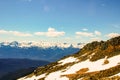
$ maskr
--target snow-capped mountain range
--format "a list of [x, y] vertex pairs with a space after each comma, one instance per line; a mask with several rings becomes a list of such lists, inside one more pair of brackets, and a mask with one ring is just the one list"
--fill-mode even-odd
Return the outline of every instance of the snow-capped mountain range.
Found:
[[120, 80], [120, 36], [119, 36], [106, 41], [103, 41], [99, 42], [95, 41], [84, 46], [79, 52], [69, 56], [63, 58], [55, 62], [43, 67], [39, 67], [32, 72], [32, 73], [28, 75], [18, 79], [19, 80]]
[[20, 42], [14, 41], [12, 42], [1, 42], [0, 45], [0, 58], [20, 58], [20, 59], [22, 58], [42, 60], [51, 61], [55, 61], [63, 57], [64, 56], [66, 56], [77, 52], [85, 45], [82, 43], [71, 44], [67, 43], [63, 43], [47, 42]]
[[63, 48], [67, 48], [71, 46], [75, 48], [81, 48], [86, 44], [84, 43], [67, 43], [53, 42], [42, 42], [44, 41], [38, 42], [20, 42], [14, 41], [12, 42], [2, 42], [1, 41], [0, 46], [5, 46], [18, 47], [22, 47], [20, 48], [27, 47], [40, 47], [44, 48], [55, 47]]

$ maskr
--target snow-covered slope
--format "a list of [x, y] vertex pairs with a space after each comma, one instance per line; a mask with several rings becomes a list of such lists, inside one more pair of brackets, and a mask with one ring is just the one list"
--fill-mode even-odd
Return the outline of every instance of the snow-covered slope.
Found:
[[[99, 71], [111, 68], [115, 66], [120, 65], [119, 62], [120, 64], [120, 55], [115, 56], [110, 58], [108, 58], [109, 63], [104, 65], [103, 66], [105, 59], [101, 59], [94, 62], [91, 62], [89, 59], [81, 62], [82, 61], [78, 61], [78, 59], [72, 58], [69, 57], [63, 60], [57, 62], [61, 64], [59, 65], [64, 65], [68, 63], [74, 62], [78, 62], [76, 64], [69, 66], [65, 69], [61, 70], [58, 70], [47, 75], [46, 74], [48, 73], [44, 73], [38, 76], [33, 76], [29, 78], [25, 77], [18, 79], [19, 80], [37, 80], [45, 77], [45, 80], [68, 80], [70, 79], [65, 76], [62, 75], [68, 75], [73, 74], [73, 75], [77, 74], [78, 71], [80, 74], [80, 70], [87, 68], [85, 69], [88, 69], [84, 72], [83, 70], [83, 73], [86, 73]], [[119, 75], [120, 75], [120, 73], [119, 73], [114, 76]], [[57, 66], [59, 66], [58, 64]], [[81, 72], [82, 74], [82, 71]]]
[[[90, 43], [83, 47], [80, 52], [77, 53], [63, 58], [60, 60], [54, 63], [52, 63], [48, 65], [43, 67], [39, 67], [32, 73], [31, 74], [24, 77], [17, 79], [20, 80], [107, 80], [119, 80], [120, 78], [120, 37], [116, 37], [116, 38], [111, 39], [105, 42], [101, 41], [102, 42], [96, 42]], [[117, 76], [119, 77], [116, 77]]]

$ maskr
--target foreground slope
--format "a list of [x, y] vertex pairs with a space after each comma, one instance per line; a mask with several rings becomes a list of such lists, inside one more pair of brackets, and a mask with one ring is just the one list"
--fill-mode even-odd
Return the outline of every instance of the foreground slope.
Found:
[[81, 49], [78, 53], [65, 57], [62, 59], [56, 62], [55, 62], [43, 67], [39, 67], [32, 73], [24, 77], [17, 79], [20, 80], [112, 80], [116, 79], [116, 80], [120, 79], [120, 36], [118, 37], [116, 37], [104, 42], [105, 41], [98, 42], [96, 41], [88, 44]]

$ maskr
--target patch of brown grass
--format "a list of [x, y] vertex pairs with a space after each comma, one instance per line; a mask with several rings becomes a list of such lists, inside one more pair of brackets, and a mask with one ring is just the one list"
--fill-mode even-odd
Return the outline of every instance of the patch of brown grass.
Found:
[[88, 68], [83, 68], [81, 69], [75, 73], [79, 74], [82, 74], [88, 71], [90, 69]]

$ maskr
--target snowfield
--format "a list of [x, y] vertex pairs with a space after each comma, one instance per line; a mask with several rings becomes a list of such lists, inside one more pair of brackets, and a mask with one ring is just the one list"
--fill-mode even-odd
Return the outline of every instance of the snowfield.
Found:
[[78, 59], [73, 57], [68, 57], [70, 58], [66, 58], [62, 60], [61, 60], [57, 62], [61, 64], [59, 65], [63, 65], [69, 63], [80, 61]]
[[[118, 64], [120, 61], [119, 62], [120, 56], [120, 55], [116, 56], [115, 56], [108, 59], [109, 61], [109, 63], [104, 65], [103, 66], [104, 61], [106, 58], [105, 59], [101, 59], [94, 62], [92, 62], [88, 60], [81, 62], [78, 63], [70, 67], [68, 67], [70, 68], [65, 71], [66, 72], [58, 71], [51, 73], [48, 75], [47, 76], [45, 79], [46, 80], [69, 80], [69, 79], [65, 77], [61, 77], [61, 75], [71, 74], [75, 73], [81, 69], [84, 68], [89, 68], [89, 71], [88, 72], [98, 71], [108, 69], [117, 65], [118, 65]], [[63, 60], [65, 60], [65, 61], [70, 59], [68, 58]], [[72, 59], [75, 60], [77, 59]]]
[[105, 59], [101, 59], [93, 62], [89, 61], [89, 59], [85, 61], [81, 62], [78, 63], [72, 66], [65, 72], [62, 74], [68, 74], [69, 73], [70, 74], [75, 73], [81, 69], [83, 68], [87, 68], [90, 70], [88, 72], [98, 71], [108, 69], [111, 67], [113, 67], [117, 65], [118, 65], [118, 64], [120, 61], [120, 55], [116, 56], [113, 57], [108, 59], [109, 63], [104, 65], [103, 64]]
[[62, 73], [62, 71], [57, 71], [52, 73], [51, 73], [47, 76], [46, 76], [45, 80], [69, 80], [69, 78], [65, 77], [61, 77]]
[[[90, 72], [98, 71], [108, 69], [117, 65], [120, 65], [117, 63], [120, 63], [120, 55], [116, 55], [118, 56], [114, 56], [112, 57], [107, 59], [109, 62], [108, 64], [104, 64], [103, 66], [104, 61], [105, 59], [106, 61], [106, 57], [102, 59], [92, 62], [88, 59], [85, 61], [79, 62], [71, 66], [68, 66], [66, 70], [67, 71], [62, 72], [64, 71], [60, 70], [55, 72], [50, 73], [49, 75], [45, 76], [45, 74], [43, 74], [39, 76], [36, 77], [34, 76], [30, 78], [22, 78], [17, 80], [32, 80], [36, 79], [37, 80], [41, 78], [45, 77], [45, 80], [68, 80], [70, 79], [64, 76], [64, 77], [61, 75], [73, 74], [80, 70], [81, 69], [86, 68], [90, 69], [85, 73]], [[66, 58], [62, 60], [61, 60], [57, 62], [62, 64], [61, 65], [63, 65], [67, 63], [73, 62], [77, 62], [78, 60], [79, 59], [72, 57], [68, 57], [70, 58]], [[120, 72], [119, 74], [117, 74], [114, 76], [119, 75], [120, 77]], [[61, 64], [57, 65], [59, 66]]]

